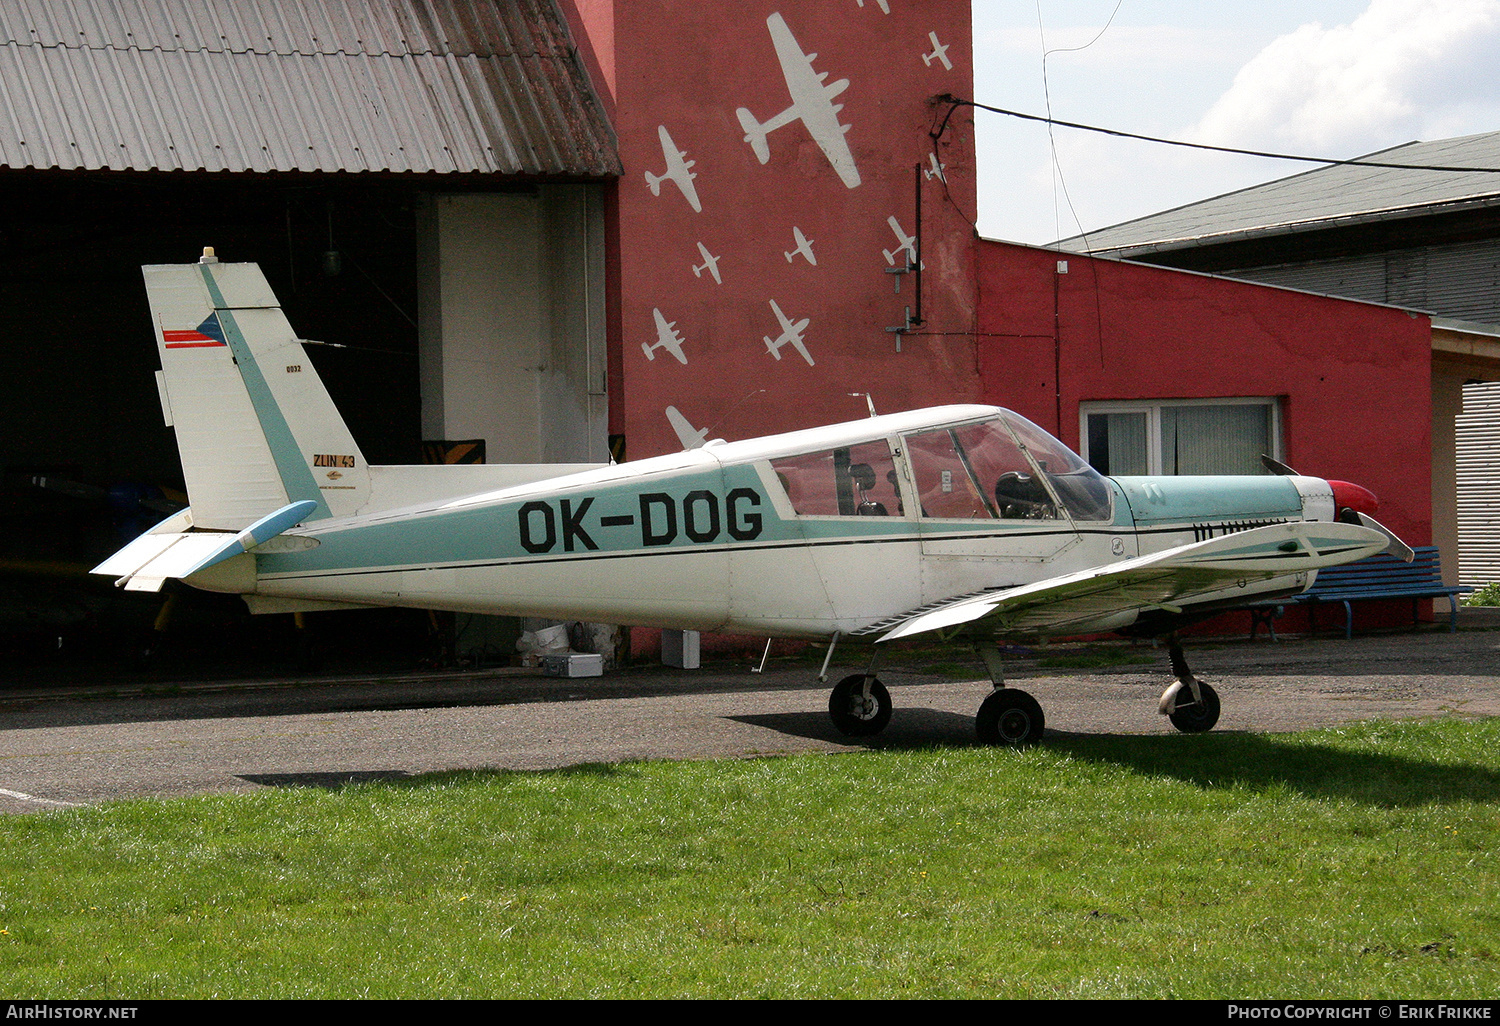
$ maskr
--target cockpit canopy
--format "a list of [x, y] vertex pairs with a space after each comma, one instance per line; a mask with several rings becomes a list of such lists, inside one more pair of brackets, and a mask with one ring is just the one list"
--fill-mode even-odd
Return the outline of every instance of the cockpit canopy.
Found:
[[[1058, 441], [1028, 420], [1006, 410], [979, 421], [912, 432], [901, 436], [897, 453], [885, 438], [771, 460], [772, 468], [798, 516], [872, 516], [905, 515], [907, 500], [916, 498], [920, 516], [933, 519], [1072, 520], [1094, 522], [1111, 520], [1111, 489], [1101, 476]], [[915, 489], [898, 484], [897, 458], [904, 454]]]

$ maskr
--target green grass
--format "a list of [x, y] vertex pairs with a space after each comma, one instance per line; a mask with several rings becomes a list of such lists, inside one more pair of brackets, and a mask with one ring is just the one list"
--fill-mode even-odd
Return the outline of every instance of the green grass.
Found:
[[695, 763], [636, 763], [539, 773], [454, 773], [330, 790], [290, 787], [248, 795], [137, 802], [0, 819], [0, 997], [69, 998], [444, 996], [549, 997], [1494, 997], [1500, 977], [1500, 720], [1372, 724], [1297, 735], [1066, 736], [1029, 750], [955, 748]]

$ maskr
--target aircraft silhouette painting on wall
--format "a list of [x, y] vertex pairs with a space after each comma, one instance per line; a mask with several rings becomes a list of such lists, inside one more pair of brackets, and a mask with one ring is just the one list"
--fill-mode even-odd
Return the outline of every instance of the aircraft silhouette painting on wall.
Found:
[[799, 227], [793, 226], [795, 247], [790, 251], [782, 251], [788, 263], [793, 262], [796, 256], [801, 255], [806, 259], [809, 265], [816, 266], [817, 262], [811, 247], [812, 240], [808, 240]]
[[945, 70], [952, 70], [953, 66], [947, 55], [949, 46], [945, 44], [940, 44], [936, 32], [929, 32], [929, 39], [934, 49], [929, 53], [921, 55], [925, 65], [930, 66], [937, 60]]
[[737, 116], [745, 132], [744, 141], [750, 144], [759, 162], [764, 165], [770, 160], [768, 134], [790, 124], [800, 121], [845, 185], [852, 189], [860, 184], [861, 178], [845, 136], [851, 126], [839, 123], [838, 113], [843, 107], [831, 101], [849, 87], [849, 80], [841, 79], [827, 85], [823, 84], [829, 73], [814, 73], [812, 66], [817, 55], [804, 53], [780, 14], [774, 13], [766, 20], [792, 103], [784, 111], [762, 122], [747, 108], [738, 108]]
[[687, 364], [687, 359], [681, 348], [684, 341], [675, 329], [676, 322], [668, 322], [659, 309], [652, 308], [658, 338], [655, 344], [641, 343], [641, 347], [648, 360], [655, 360], [655, 350], [664, 349], [681, 364]]
[[[998, 642], [1113, 630], [1160, 636], [1221, 609], [1306, 590], [1319, 570], [1400, 545], [1369, 516], [1369, 494], [1352, 485], [1303, 476], [1104, 478], [1037, 425], [997, 406], [961, 405], [915, 410], [743, 441], [708, 440], [673, 409], [667, 414], [692, 449], [617, 465], [369, 466], [256, 264], [222, 264], [207, 256], [197, 264], [145, 267], [164, 414], [175, 432], [190, 503], [94, 568], [129, 590], [156, 591], [169, 579], [244, 597], [254, 613], [399, 606], [781, 637], [865, 646], [868, 668], [837, 683], [828, 700], [836, 728], [856, 737], [881, 731], [892, 714], [891, 696], [876, 674], [880, 655], [894, 641], [922, 636], [974, 645], [988, 667], [993, 687], [978, 709], [977, 731], [987, 743], [1021, 744], [1039, 739], [1046, 720], [1035, 698], [1005, 684]], [[1158, 706], [1184, 732], [1211, 729], [1220, 714], [1215, 690], [1191, 674], [1174, 639], [1170, 648], [1176, 678]], [[788, 334], [804, 328], [772, 304]]]
[[694, 183], [697, 174], [689, 170], [695, 165], [695, 161], [685, 160], [686, 152], [678, 149], [665, 125], [658, 127], [659, 138], [666, 162], [665, 172], [659, 176], [644, 171], [645, 179], [653, 195], [659, 196], [663, 181], [671, 181], [679, 190], [695, 212], [701, 212], [702, 208]]
[[771, 299], [770, 304], [780, 324], [781, 334], [774, 340], [767, 336], [762, 337], [770, 354], [777, 360], [781, 359], [780, 349], [789, 344], [800, 354], [809, 366], [814, 365], [814, 361], [806, 348], [802, 334], [810, 324], [810, 319], [804, 318], [794, 324], [783, 312], [775, 301]]
[[704, 263], [700, 265], [692, 265], [695, 276], [702, 277], [703, 272], [707, 271], [716, 284], [723, 284], [718, 267], [719, 256], [713, 255], [702, 242], [698, 242], [697, 247]]

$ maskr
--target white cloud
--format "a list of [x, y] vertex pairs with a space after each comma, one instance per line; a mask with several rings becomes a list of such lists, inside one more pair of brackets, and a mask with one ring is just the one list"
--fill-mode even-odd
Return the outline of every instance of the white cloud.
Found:
[[1224, 145], [1289, 149], [1339, 157], [1417, 138], [1439, 138], [1451, 134], [1500, 128], [1500, 77], [1494, 73], [1500, 54], [1500, 0], [1372, 0], [1367, 10], [1347, 24], [1327, 28], [1314, 22], [1277, 38], [1241, 68], [1232, 85], [1209, 110], [1191, 134], [1195, 140]]

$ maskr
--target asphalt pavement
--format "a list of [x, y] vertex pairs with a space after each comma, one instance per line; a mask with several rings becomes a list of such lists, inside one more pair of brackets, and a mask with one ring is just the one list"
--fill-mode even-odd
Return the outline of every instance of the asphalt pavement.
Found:
[[[127, 798], [249, 791], [276, 786], [325, 786], [459, 768], [547, 769], [582, 763], [645, 759], [700, 759], [975, 744], [973, 715], [990, 686], [978, 661], [963, 650], [894, 652], [880, 672], [896, 706], [889, 728], [875, 739], [848, 739], [837, 733], [827, 718], [827, 691], [814, 660], [779, 660], [757, 675], [743, 662], [714, 663], [696, 671], [637, 665], [599, 678], [557, 679], [518, 669], [383, 674], [357, 677], [146, 680], [96, 675], [86, 682], [0, 685], [0, 812], [40, 812]], [[1500, 621], [1468, 612], [1458, 633], [1439, 628], [1355, 637], [1201, 641], [1188, 647], [1193, 672], [1216, 687], [1223, 703], [1218, 730], [1279, 732], [1367, 719], [1500, 715]], [[1008, 683], [1031, 692], [1045, 708], [1049, 735], [1173, 733], [1155, 705], [1168, 680], [1165, 651], [1146, 645], [1112, 644], [1012, 652], [1007, 660]], [[850, 662], [830, 670], [830, 683], [858, 667]]]

